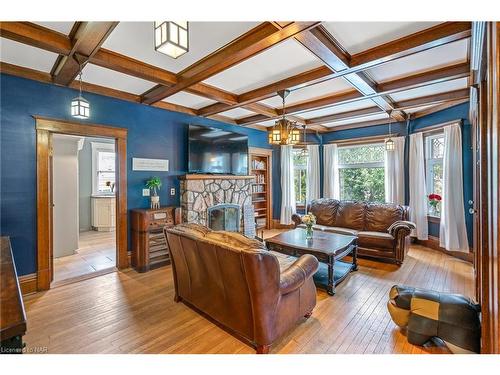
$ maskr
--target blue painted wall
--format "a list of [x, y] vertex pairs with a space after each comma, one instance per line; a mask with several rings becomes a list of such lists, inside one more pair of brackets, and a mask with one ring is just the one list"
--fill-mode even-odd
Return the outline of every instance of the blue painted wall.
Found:
[[[36, 144], [35, 121], [31, 115], [37, 115], [61, 119], [75, 120], [69, 114], [69, 102], [78, 94], [75, 90], [25, 79], [0, 73], [0, 178], [0, 234], [11, 236], [16, 264], [20, 275], [32, 273], [36, 271]], [[164, 187], [159, 194], [163, 205], [179, 205], [178, 176], [187, 172], [187, 124], [192, 123], [235, 131], [249, 136], [249, 145], [256, 147], [268, 147], [267, 133], [255, 129], [238, 127], [213, 120], [178, 113], [98, 95], [86, 93], [85, 97], [91, 102], [91, 117], [88, 122], [128, 128], [127, 160], [128, 166], [128, 208], [149, 207], [148, 197], [142, 197], [142, 188], [145, 180], [153, 174], [158, 175], [163, 179]], [[131, 170], [131, 157], [160, 158], [170, 160], [170, 172], [139, 172]], [[175, 187], [177, 194], [174, 198], [168, 194], [171, 187]], [[279, 176], [279, 169], [273, 176]], [[276, 181], [274, 187], [280, 184]]]

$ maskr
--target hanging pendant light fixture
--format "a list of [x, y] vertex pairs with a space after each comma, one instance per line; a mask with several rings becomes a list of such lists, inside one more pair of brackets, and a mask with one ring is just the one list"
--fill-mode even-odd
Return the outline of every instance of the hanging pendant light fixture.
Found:
[[75, 98], [71, 102], [71, 113], [72, 117], [81, 119], [85, 119], [89, 118], [90, 114], [90, 104], [87, 100], [83, 98], [82, 93], [82, 66], [83, 65], [79, 64], [79, 96]]
[[388, 138], [385, 142], [385, 147], [386, 151], [394, 151], [395, 147], [395, 143], [392, 139], [391, 137], [392, 135], [391, 129], [392, 117], [392, 110], [390, 114], [389, 127], [389, 140]]
[[291, 90], [281, 90], [276, 93], [282, 98], [282, 117], [276, 121], [274, 126], [268, 131], [268, 138], [269, 144], [276, 145], [292, 145], [300, 143], [301, 133], [299, 127], [295, 121], [291, 121], [286, 118], [285, 109], [285, 99], [289, 94]]
[[155, 21], [154, 26], [155, 34], [155, 50], [165, 54], [175, 59], [189, 51], [189, 29], [187, 21]]

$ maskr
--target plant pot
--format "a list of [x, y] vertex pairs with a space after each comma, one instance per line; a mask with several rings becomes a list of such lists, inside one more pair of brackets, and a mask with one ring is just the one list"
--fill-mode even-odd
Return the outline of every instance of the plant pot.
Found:
[[156, 195], [152, 195], [154, 196], [151, 196], [151, 209], [159, 209], [160, 207], [160, 197]]

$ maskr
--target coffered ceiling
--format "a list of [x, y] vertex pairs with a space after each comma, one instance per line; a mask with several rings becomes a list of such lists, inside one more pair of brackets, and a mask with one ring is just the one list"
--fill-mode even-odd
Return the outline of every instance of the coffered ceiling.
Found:
[[84, 90], [201, 116], [212, 117], [234, 124], [262, 128], [273, 125], [276, 118], [282, 114], [282, 102], [275, 92], [287, 88], [292, 91], [287, 99], [285, 113], [316, 131], [332, 131], [349, 127], [376, 125], [390, 118], [401, 121], [409, 116], [418, 117], [420, 112], [455, 105], [468, 99], [469, 53], [471, 26], [469, 22], [231, 22], [190, 22], [189, 52], [175, 60], [154, 50], [153, 22], [1, 22], [0, 56], [2, 72], [74, 87], [78, 67], [72, 56], [82, 55], [89, 59], [83, 70]]

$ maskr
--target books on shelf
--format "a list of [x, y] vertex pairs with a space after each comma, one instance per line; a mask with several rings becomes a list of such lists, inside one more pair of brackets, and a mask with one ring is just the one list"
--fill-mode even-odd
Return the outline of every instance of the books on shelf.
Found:
[[253, 185], [252, 188], [252, 193], [261, 193], [265, 192], [265, 186], [261, 185]]
[[265, 170], [266, 168], [266, 163], [264, 161], [260, 161], [260, 160], [255, 159], [253, 160], [252, 161], [252, 169], [257, 170]]
[[265, 182], [265, 176], [261, 174], [259, 175], [255, 175], [255, 183], [262, 184], [266, 183]]

